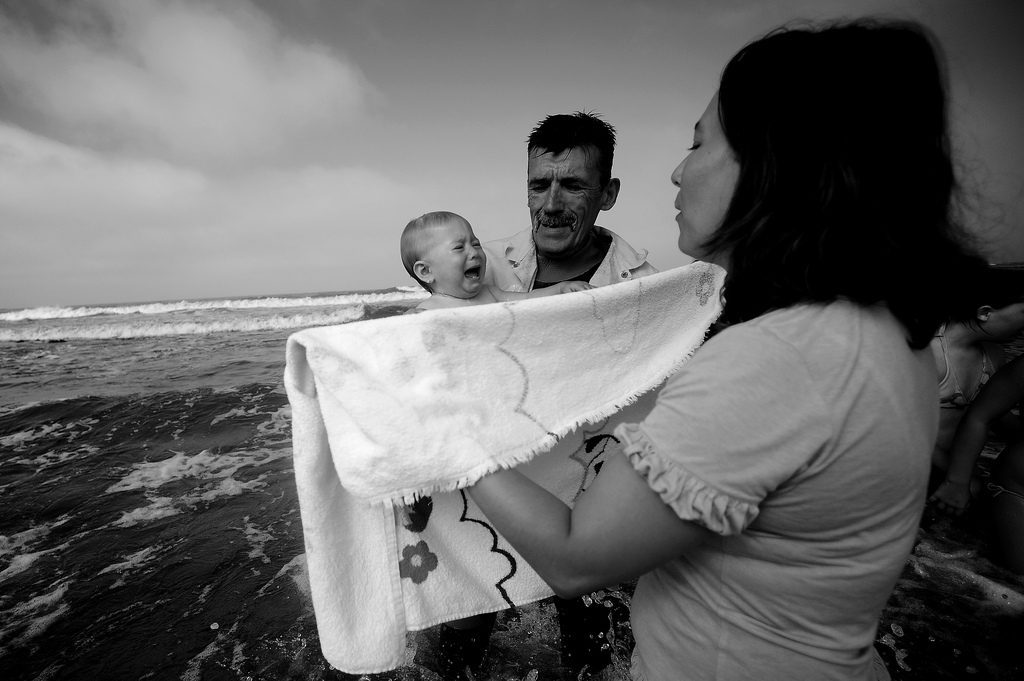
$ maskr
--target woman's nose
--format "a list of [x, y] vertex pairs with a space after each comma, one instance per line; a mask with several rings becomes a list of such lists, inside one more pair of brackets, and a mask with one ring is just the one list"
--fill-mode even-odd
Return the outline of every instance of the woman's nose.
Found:
[[678, 164], [671, 174], [671, 180], [672, 184], [679, 188], [680, 185], [682, 172], [685, 162], [685, 160]]

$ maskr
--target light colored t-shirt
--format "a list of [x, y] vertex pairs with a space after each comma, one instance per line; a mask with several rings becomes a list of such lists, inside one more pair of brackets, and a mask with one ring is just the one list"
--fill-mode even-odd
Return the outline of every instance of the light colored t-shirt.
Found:
[[937, 429], [935, 368], [930, 352], [910, 349], [903, 328], [886, 309], [838, 302], [827, 305], [803, 305], [775, 312], [727, 329], [707, 342], [663, 388], [653, 411], [642, 424], [620, 426], [617, 433], [633, 465], [680, 517], [706, 526], [719, 536], [639, 579], [633, 601], [632, 618], [636, 644], [634, 676], [648, 680], [873, 680], [872, 647], [878, 619], [912, 547], [924, 503], [929, 460]]

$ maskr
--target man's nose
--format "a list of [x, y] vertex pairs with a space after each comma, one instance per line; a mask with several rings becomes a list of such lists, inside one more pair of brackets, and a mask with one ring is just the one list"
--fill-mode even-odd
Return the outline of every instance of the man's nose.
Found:
[[559, 212], [564, 208], [564, 203], [561, 189], [555, 186], [548, 187], [548, 189], [544, 197], [543, 208], [546, 212], [552, 213]]

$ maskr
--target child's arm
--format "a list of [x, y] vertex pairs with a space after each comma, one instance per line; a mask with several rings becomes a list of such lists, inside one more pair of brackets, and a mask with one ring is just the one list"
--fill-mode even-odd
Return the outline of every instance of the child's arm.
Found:
[[594, 288], [594, 286], [586, 282], [580, 281], [566, 281], [543, 288], [534, 290], [529, 292], [521, 292], [505, 291], [493, 286], [490, 287], [492, 293], [497, 300], [501, 302], [509, 302], [517, 300], [540, 297], [585, 290]]
[[940, 509], [959, 515], [965, 510], [970, 500], [970, 484], [976, 462], [985, 444], [989, 427], [1024, 397], [1024, 355], [1003, 367], [988, 381], [968, 408], [959, 425], [950, 450], [949, 466], [944, 480], [929, 500], [936, 503]]

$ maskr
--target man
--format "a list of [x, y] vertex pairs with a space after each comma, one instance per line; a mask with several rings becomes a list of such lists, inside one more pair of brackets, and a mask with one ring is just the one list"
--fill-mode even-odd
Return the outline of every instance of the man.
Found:
[[[548, 116], [535, 127], [528, 139], [528, 201], [532, 227], [506, 239], [496, 240], [483, 245], [487, 255], [486, 282], [505, 290], [525, 292], [571, 280], [587, 281], [598, 287], [656, 273], [656, 269], [646, 261], [647, 251], [636, 251], [624, 240], [610, 230], [595, 225], [599, 213], [615, 206], [621, 182], [611, 175], [615, 136], [614, 128], [594, 115], [578, 112]], [[562, 664], [576, 680], [584, 667], [593, 675], [611, 661], [606, 635], [609, 627], [609, 611], [598, 603], [589, 606], [581, 599], [566, 600], [555, 598], [560, 628]], [[478, 673], [496, 615], [487, 614], [444, 624], [440, 631], [439, 654], [446, 678], [464, 679], [466, 666]]]
[[599, 213], [614, 207], [620, 188], [620, 180], [611, 176], [615, 136], [612, 126], [593, 115], [578, 112], [549, 116], [536, 126], [528, 138], [528, 201], [532, 227], [508, 238], [489, 242], [484, 247], [488, 257], [487, 280], [502, 289], [526, 291], [573, 279], [588, 281], [597, 287], [655, 273], [656, 269], [646, 261], [647, 252], [635, 250], [618, 235], [595, 224]]

